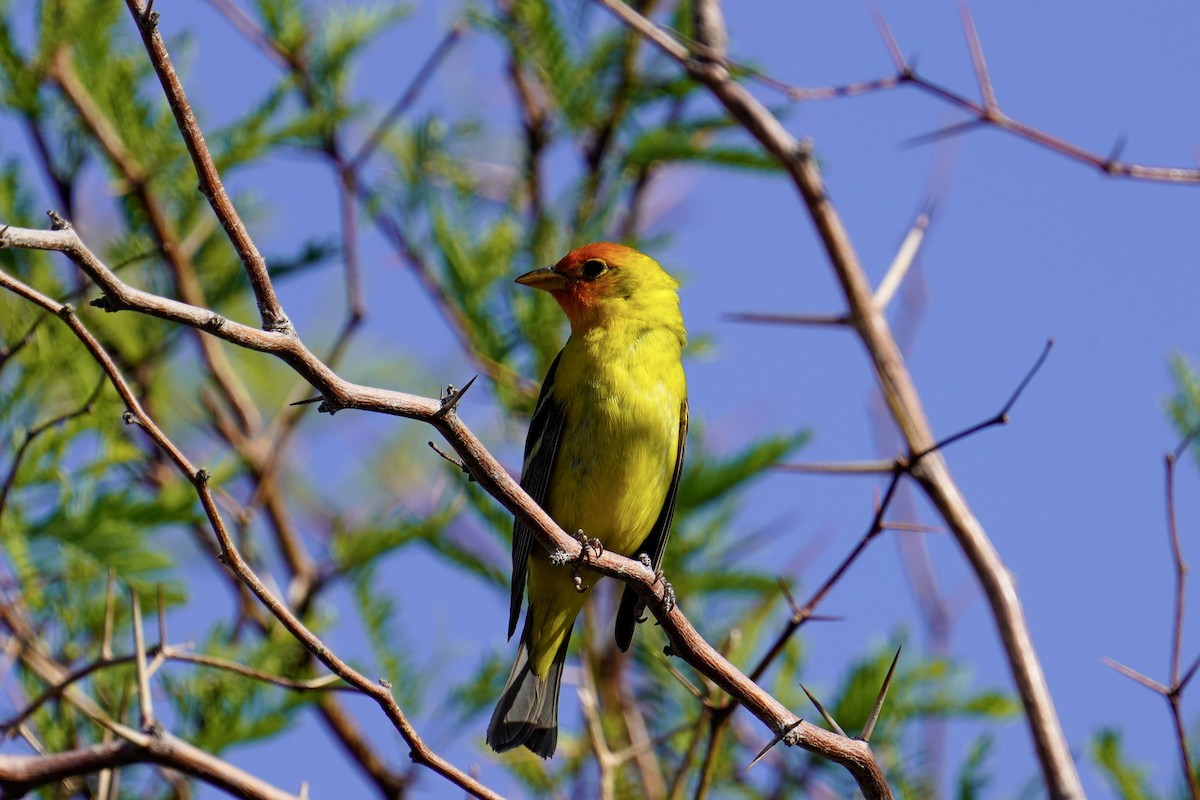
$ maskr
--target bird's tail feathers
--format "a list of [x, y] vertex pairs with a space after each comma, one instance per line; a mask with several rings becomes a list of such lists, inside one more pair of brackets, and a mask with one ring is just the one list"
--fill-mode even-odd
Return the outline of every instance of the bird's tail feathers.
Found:
[[503, 752], [522, 745], [543, 758], [550, 758], [556, 750], [558, 730], [558, 709], [560, 689], [570, 636], [568, 631], [544, 679], [534, 673], [528, 655], [528, 622], [527, 618], [514, 666], [492, 716], [487, 731], [487, 742], [495, 752]]

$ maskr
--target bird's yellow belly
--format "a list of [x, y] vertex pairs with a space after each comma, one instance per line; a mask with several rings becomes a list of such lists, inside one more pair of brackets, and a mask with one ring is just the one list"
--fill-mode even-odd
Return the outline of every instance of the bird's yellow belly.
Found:
[[[576, 384], [578, 389], [565, 401], [566, 421], [545, 506], [552, 518], [570, 535], [582, 530], [586, 537], [599, 539], [606, 550], [630, 556], [647, 537], [661, 511], [673, 474], [678, 451], [681, 395], [666, 374], [653, 372], [653, 365], [638, 362], [623, 374], [591, 375]], [[544, 552], [536, 547], [530, 558], [528, 581], [531, 619], [530, 657], [535, 671], [543, 675], [590, 592], [576, 590], [572, 569], [551, 565]], [[580, 577], [589, 588], [602, 576], [584, 569]], [[639, 386], [639, 392], [629, 393], [630, 385]]]

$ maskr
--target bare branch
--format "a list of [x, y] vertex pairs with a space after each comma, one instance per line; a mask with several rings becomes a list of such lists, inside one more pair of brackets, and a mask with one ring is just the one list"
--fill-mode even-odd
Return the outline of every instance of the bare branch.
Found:
[[[60, 304], [0, 271], [0, 286], [58, 315], [71, 329], [103, 368], [128, 408], [126, 420], [137, 423], [195, 487], [202, 506], [217, 537], [226, 563], [294, 637], [336, 674], [375, 700], [411, 747], [413, 760], [430, 768], [479, 797], [494, 798], [499, 797], [469, 775], [457, 769], [426, 746], [395, 701], [388, 685], [370, 680], [341, 660], [280, 601], [274, 596], [241, 555], [229, 534], [208, 486], [209, 473], [204, 469], [197, 469], [146, 413], [108, 354], [79, 320], [70, 306]], [[241, 333], [261, 343], [299, 342], [294, 335], [236, 326]], [[193, 319], [197, 309], [163, 298], [156, 298], [155, 303], [165, 304], [183, 317]], [[427, 418], [441, 420], [443, 424], [461, 424], [454, 415], [438, 416], [439, 404], [428, 400]], [[96, 274], [116, 278], [84, 248], [76, 253], [84, 264], [91, 258], [102, 270]], [[19, 229], [9, 229], [0, 244], [15, 244]], [[69, 227], [56, 233], [69, 233], [78, 247], [84, 247]], [[119, 725], [113, 730], [130, 739], [130, 732]], [[142, 738], [132, 740], [142, 745]]]
[[140, 601], [136, 588], [130, 588], [132, 611], [133, 640], [140, 719], [140, 725], [143, 730], [150, 730], [157, 724], [154, 716], [151, 693], [147, 671], [147, 664]]
[[[762, 84], [792, 99], [800, 101], [824, 100], [873, 92], [885, 91], [908, 85], [968, 113], [973, 119], [908, 141], [907, 144], [927, 143], [987, 125], [1005, 131], [1045, 149], [1092, 167], [1107, 175], [1155, 182], [1192, 183], [1200, 182], [1200, 169], [1152, 166], [1118, 160], [1125, 144], [1122, 138], [1109, 154], [1094, 153], [1066, 140], [1014, 119], [1005, 114], [996, 102], [994, 90], [974, 25], [964, 3], [963, 22], [974, 69], [983, 99], [980, 103], [918, 74], [914, 65], [905, 59], [890, 29], [878, 9], [872, 8], [872, 14], [897, 73], [891, 76], [839, 86], [810, 88], [794, 86], [739, 65], [730, 64], [730, 69], [751, 75]], [[672, 45], [668, 52], [680, 60], [688, 57], [686, 51], [676, 54], [683, 45], [671, 38]]]
[[285, 792], [240, 769], [185, 742], [164, 731], [148, 738], [144, 745], [121, 740], [65, 752], [43, 755], [14, 755], [0, 754], [0, 788], [6, 797], [20, 797], [36, 788], [72, 777], [139, 763], [151, 763], [175, 769], [223, 790], [234, 796], [259, 800], [300, 800], [297, 796]]
[[916, 258], [932, 218], [931, 210], [921, 210], [900, 247], [884, 278], [875, 292], [874, 299], [878, 307], [882, 309], [887, 307]]
[[391, 108], [387, 111], [368, 135], [359, 149], [349, 160], [347, 166], [352, 171], [356, 171], [368, 160], [378, 147], [389, 130], [409, 109], [429, 82], [446, 57], [465, 34], [467, 27], [460, 19], [453, 24], [415, 74], [404, 91]]
[[288, 334], [295, 332], [276, 295], [268, 273], [265, 260], [255, 245], [224, 187], [157, 26], [158, 14], [140, 0], [127, 0], [127, 5], [133, 17], [155, 71], [159, 78], [200, 181], [200, 188], [223, 227], [243, 264], [255, 294], [264, 330]]

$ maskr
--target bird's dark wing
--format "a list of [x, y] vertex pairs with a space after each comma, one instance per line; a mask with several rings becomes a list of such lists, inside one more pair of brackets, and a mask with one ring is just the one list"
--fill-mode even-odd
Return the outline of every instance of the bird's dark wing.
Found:
[[[544, 380], [527, 435], [520, 486], [540, 505], [544, 505], [565, 420], [564, 408], [553, 398], [551, 390], [561, 353], [553, 361]], [[510, 639], [515, 631], [522, 603], [530, 553], [534, 539], [531, 529], [519, 519], [515, 519], [512, 540], [512, 554], [513, 564], [508, 635]]]
[[[633, 557], [645, 554], [650, 557], [653, 570], [657, 570], [661, 564], [672, 525], [680, 479], [682, 473], [689, 421], [688, 404], [686, 398], [681, 405], [676, 464], [663, 506], [652, 529]], [[639, 597], [633, 589], [627, 586], [624, 591], [616, 619], [615, 636], [618, 647], [623, 651], [627, 651], [631, 643], [638, 616]]]

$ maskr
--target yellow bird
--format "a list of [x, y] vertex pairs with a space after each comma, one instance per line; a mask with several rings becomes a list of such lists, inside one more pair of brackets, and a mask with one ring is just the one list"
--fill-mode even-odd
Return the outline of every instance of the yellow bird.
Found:
[[[570, 320], [571, 335], [545, 377], [526, 441], [521, 485], [565, 531], [598, 539], [606, 549], [632, 557], [646, 556], [657, 570], [669, 536], [683, 461], [689, 408], [680, 353], [687, 342], [675, 280], [648, 256], [617, 243], [593, 243], [573, 250], [555, 265], [517, 277], [516, 282], [551, 293]], [[516, 661], [488, 726], [487, 743], [499, 753], [522, 745], [545, 759], [554, 754], [557, 741], [560, 684], [572, 626], [599, 574], [587, 572], [584, 592], [576, 588], [571, 569], [552, 565], [543, 549], [533, 550], [533, 533], [519, 519], [514, 526], [509, 638], [515, 632], [527, 578], [529, 603]], [[626, 587], [616, 619], [616, 641], [622, 650], [628, 650], [637, 620], [638, 596]]]

